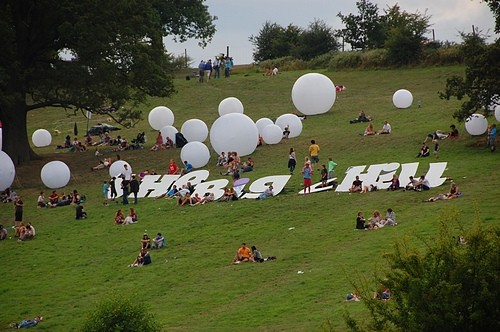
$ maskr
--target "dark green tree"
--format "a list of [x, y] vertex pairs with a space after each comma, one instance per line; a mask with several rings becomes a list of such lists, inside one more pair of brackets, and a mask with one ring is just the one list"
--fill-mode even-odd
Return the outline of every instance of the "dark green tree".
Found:
[[[163, 38], [168, 35], [183, 41], [188, 38], [198, 38], [203, 45], [215, 34], [214, 17], [210, 16], [203, 0], [117, 0], [113, 1], [97, 0], [5, 0], [0, 2], [0, 119], [3, 124], [3, 148], [17, 164], [36, 157], [29, 144], [26, 125], [27, 113], [32, 110], [48, 107], [58, 107], [75, 112], [81, 111], [104, 112], [124, 125], [130, 125], [139, 116], [138, 112], [131, 111], [129, 107], [142, 102], [149, 96], [169, 96], [174, 92], [171, 59], [164, 47]], [[63, 53], [71, 58], [63, 57]]]
[[500, 294], [500, 262], [497, 257], [500, 253], [500, 228], [496, 225], [486, 225], [479, 221], [475, 222], [471, 230], [465, 230], [461, 227], [454, 228], [456, 216], [452, 214], [440, 223], [439, 234], [434, 241], [425, 243], [426, 249], [422, 250], [409, 246], [407, 241], [401, 241], [396, 244], [393, 252], [387, 256], [389, 265], [387, 274], [377, 280], [379, 284], [390, 289], [392, 298], [385, 302], [366, 293], [362, 300], [370, 310], [370, 320], [361, 324], [347, 314], [347, 322], [352, 331], [471, 331], [496, 331], [500, 329], [500, 305], [498, 301]]
[[324, 22], [320, 20], [314, 20], [299, 36], [298, 42], [293, 51], [293, 55], [302, 60], [308, 61], [317, 56], [338, 50], [339, 45], [337, 41], [335, 31]]
[[378, 6], [367, 0], [356, 1], [358, 11], [357, 15], [353, 14], [345, 15], [339, 12], [337, 16], [340, 18], [345, 27], [341, 32], [345, 42], [349, 43], [353, 49], [359, 49], [363, 50], [380, 48], [384, 45], [385, 35], [382, 23], [383, 23], [383, 18], [378, 15]]
[[444, 92], [440, 92], [440, 98], [448, 100], [452, 98], [456, 98], [463, 101], [461, 108], [456, 111], [453, 116], [457, 119], [461, 121], [465, 120], [471, 114], [488, 110], [492, 104], [499, 103], [498, 96], [498, 91], [500, 91], [500, 53], [500, 41], [487, 45], [484, 37], [477, 32], [469, 34], [462, 34], [463, 42], [461, 48], [465, 61], [466, 68], [464, 76], [455, 75], [447, 79], [446, 87]]
[[496, 0], [483, 0], [483, 2], [487, 3], [489, 7], [495, 18], [496, 23], [495, 28], [495, 32], [500, 32], [500, 1]]
[[253, 35], [249, 37], [249, 41], [253, 44], [254, 48], [253, 58], [255, 62], [262, 62], [261, 61], [273, 59], [290, 55], [293, 48], [297, 45], [299, 36], [302, 31], [300, 28], [290, 24], [288, 27], [284, 28], [276, 23], [273, 23], [266, 21], [260, 30], [258, 35]]
[[400, 65], [415, 63], [420, 59], [422, 53], [424, 42], [426, 41], [425, 34], [428, 30], [430, 26], [430, 17], [425, 13], [415, 12], [417, 13], [410, 13], [401, 10], [397, 4], [385, 10], [384, 21], [384, 29], [387, 37], [384, 44], [384, 48], [386, 48], [388, 53], [388, 60], [391, 64]]

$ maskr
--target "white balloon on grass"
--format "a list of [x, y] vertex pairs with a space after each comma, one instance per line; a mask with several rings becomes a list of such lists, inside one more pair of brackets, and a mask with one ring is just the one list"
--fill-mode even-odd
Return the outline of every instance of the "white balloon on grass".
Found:
[[289, 114], [284, 114], [278, 117], [276, 120], [275, 124], [279, 126], [282, 130], [283, 131], [288, 125], [290, 133], [288, 137], [291, 138], [297, 137], [301, 134], [303, 126], [302, 121], [299, 117], [294, 114], [288, 113]]
[[13, 162], [9, 155], [3, 151], [0, 151], [0, 191], [2, 191], [10, 187], [12, 184], [14, 180], [15, 176], [15, 167]]
[[171, 139], [174, 144], [176, 143], [176, 135], [178, 132], [178, 130], [174, 127], [170, 125], [169, 125], [162, 127], [160, 130], [162, 135], [163, 141], [165, 144], [167, 141], [167, 137]]
[[471, 135], [481, 135], [485, 133], [487, 131], [488, 125], [487, 119], [482, 115], [480, 114], [471, 114], [465, 121], [465, 128], [467, 132]]
[[218, 109], [219, 115], [222, 116], [231, 113], [238, 113], [243, 114], [244, 112], [244, 108], [242, 102], [238, 99], [234, 97], [230, 97], [223, 99], [219, 104]]
[[41, 179], [45, 186], [52, 189], [61, 188], [65, 186], [69, 183], [70, 177], [70, 170], [68, 166], [64, 162], [60, 161], [51, 161], [43, 166], [41, 172]]
[[255, 151], [258, 143], [258, 131], [257, 127], [251, 118], [243, 114], [237, 113], [229, 113], [218, 118], [213, 124], [210, 130], [210, 141], [213, 148], [219, 155], [221, 152], [236, 151], [241, 156], [249, 155]]
[[268, 118], [262, 118], [256, 121], [256, 125], [258, 129], [259, 134], [262, 136], [263, 129], [267, 126], [273, 124], [274, 124], [272, 120]]
[[398, 90], [394, 93], [392, 98], [394, 106], [397, 108], [403, 109], [408, 108], [412, 105], [413, 99], [411, 92], [405, 89], [402, 89]]
[[283, 136], [283, 131], [278, 125], [272, 124], [265, 127], [262, 133], [262, 137], [265, 143], [270, 144], [278, 144], [281, 140]]
[[189, 142], [185, 145], [182, 148], [180, 156], [182, 161], [188, 161], [195, 168], [199, 168], [204, 166], [208, 164], [210, 157], [210, 153], [208, 147], [203, 143], [196, 141], [192, 141], [194, 142]]
[[152, 128], [156, 130], [160, 130], [163, 127], [169, 125], [173, 125], [174, 121], [174, 115], [172, 111], [168, 108], [164, 106], [159, 106], [154, 108], [149, 112], [148, 119], [149, 123]]
[[50, 132], [45, 129], [37, 129], [32, 135], [32, 141], [35, 147], [45, 147], [50, 145], [52, 140], [52, 136], [51, 136]]
[[500, 122], [500, 105], [499, 105], [495, 107], [495, 116], [496, 120]]
[[315, 73], [308, 73], [298, 78], [294, 84], [292, 90], [292, 100], [297, 110], [306, 115], [314, 115], [328, 112], [334, 104], [336, 97], [336, 89], [334, 84], [326, 75]]
[[130, 164], [123, 160], [117, 160], [112, 163], [109, 169], [109, 173], [110, 177], [116, 177], [123, 173], [124, 171], [124, 165], [127, 165], [130, 171], [132, 171]]
[[193, 141], [203, 142], [207, 139], [208, 135], [208, 128], [206, 124], [202, 120], [196, 119], [192, 119], [185, 121], [181, 128], [181, 132], [184, 136], [188, 142], [195, 142]]

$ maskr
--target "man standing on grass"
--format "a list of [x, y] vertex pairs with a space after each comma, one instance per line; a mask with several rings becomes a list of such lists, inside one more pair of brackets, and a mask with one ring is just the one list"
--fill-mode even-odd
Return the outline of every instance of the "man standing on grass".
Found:
[[314, 169], [315, 163], [316, 165], [319, 161], [319, 155], [320, 149], [319, 145], [316, 144], [315, 140], [311, 140], [311, 144], [309, 148], [309, 155], [311, 162], [311, 168]]
[[122, 178], [123, 178], [121, 186], [122, 186], [123, 193], [122, 200], [123, 205], [127, 205], [129, 202], [128, 203], [129, 188], [130, 180], [131, 182], [132, 171], [128, 166], [127, 164], [124, 164], [124, 170], [122, 173]]
[[137, 204], [138, 202], [138, 195], [140, 183], [139, 182], [137, 179], [135, 174], [132, 174], [131, 180], [130, 183], [130, 190], [134, 195], [134, 204]]

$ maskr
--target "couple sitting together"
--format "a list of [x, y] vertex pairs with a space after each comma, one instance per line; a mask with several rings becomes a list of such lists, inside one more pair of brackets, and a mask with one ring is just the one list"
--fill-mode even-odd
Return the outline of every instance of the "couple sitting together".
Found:
[[252, 246], [250, 250], [245, 243], [242, 243], [242, 246], [238, 249], [236, 254], [232, 261], [231, 260], [231, 264], [238, 264], [242, 262], [262, 262], [270, 260], [274, 260], [277, 258], [274, 256], [270, 256], [266, 258], [263, 257], [261, 253], [256, 247], [257, 246]]

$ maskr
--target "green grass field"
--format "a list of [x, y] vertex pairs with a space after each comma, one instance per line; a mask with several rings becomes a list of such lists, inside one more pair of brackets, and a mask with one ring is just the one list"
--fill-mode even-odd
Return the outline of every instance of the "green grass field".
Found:
[[[499, 154], [487, 151], [483, 137], [472, 137], [451, 116], [460, 103], [437, 98], [448, 76], [463, 72], [460, 66], [392, 70], [324, 72], [336, 84], [346, 85], [347, 90], [338, 94], [335, 104], [328, 113], [306, 118], [301, 136], [277, 144], [260, 146], [252, 155], [256, 163], [255, 170], [247, 175], [252, 181], [264, 176], [287, 174], [288, 149], [294, 146], [299, 161], [306, 155], [310, 140], [315, 139], [320, 146], [322, 162], [331, 156], [338, 163], [336, 174], [341, 181], [347, 167], [392, 162], [421, 162], [417, 174], [426, 174], [430, 162], [449, 162], [444, 175], [453, 178], [465, 195], [460, 199], [423, 203], [430, 196], [448, 191], [448, 183], [427, 193], [381, 191], [365, 194], [325, 192], [306, 196], [298, 195], [303, 180], [297, 171], [280, 195], [268, 200], [242, 200], [231, 203], [214, 203], [203, 206], [178, 208], [172, 200], [141, 199], [136, 207], [140, 220], [137, 225], [113, 226], [113, 217], [118, 205], [102, 206], [102, 182], [109, 179], [107, 170], [89, 171], [98, 161], [92, 152], [70, 154], [55, 149], [73, 129], [75, 120], [83, 137], [87, 120], [80, 114], [73, 116], [56, 109], [30, 112], [28, 127], [29, 136], [37, 129], [60, 130], [62, 135], [53, 138], [52, 146], [35, 150], [43, 158], [18, 167], [14, 189], [25, 201], [24, 220], [34, 223], [38, 234], [34, 240], [18, 243], [14, 238], [1, 242], [0, 330], [5, 330], [10, 322], [37, 315], [46, 317], [35, 329], [49, 331], [78, 331], [88, 313], [101, 301], [115, 295], [146, 304], [166, 331], [291, 331], [346, 330], [342, 315], [347, 311], [362, 319], [368, 313], [361, 302], [344, 302], [345, 295], [353, 290], [352, 284], [386, 269], [383, 254], [390, 251], [397, 240], [407, 241], [421, 248], [436, 235], [439, 218], [450, 213], [458, 213], [457, 231], [478, 219], [486, 223], [498, 223], [500, 209], [497, 185], [500, 181]], [[163, 104], [174, 112], [176, 128], [180, 129], [185, 120], [196, 118], [205, 121], [209, 128], [218, 116], [218, 104], [223, 98], [234, 96], [242, 101], [246, 114], [255, 121], [262, 117], [274, 118], [295, 111], [291, 98], [291, 89], [296, 79], [306, 72], [285, 72], [272, 79], [256, 72], [238, 72], [229, 79], [212, 80], [207, 85], [178, 78], [175, 82], [178, 93], [169, 99], [153, 99], [143, 109], [144, 119], [136, 128], [120, 130], [119, 134], [131, 140], [139, 131], [145, 131], [148, 138], [146, 149], [121, 152], [121, 157], [132, 165], [135, 173], [148, 168], [165, 174], [170, 157], [180, 162], [180, 150], [148, 151], [157, 135], [147, 122], [148, 110]], [[73, 206], [51, 209], [35, 209], [38, 191], [50, 192], [40, 181], [40, 168], [52, 159], [67, 162], [72, 172], [71, 182], [62, 191], [77, 189], [89, 198], [85, 204], [90, 219], [75, 222]], [[361, 209], [367, 217], [376, 209], [384, 211], [391, 206], [398, 217], [398, 226], [367, 232], [354, 231], [356, 212]], [[436, 129], [448, 130], [451, 123], [456, 123], [462, 135], [457, 140], [442, 140], [440, 158], [415, 159], [423, 139]], [[153, 264], [142, 268], [128, 268], [138, 252], [141, 236], [146, 231], [151, 235], [161, 232], [167, 236], [168, 248], [151, 252]], [[242, 241], [257, 246], [265, 256], [274, 254], [278, 260], [259, 264], [228, 264]], [[385, 118], [392, 124], [393, 134], [369, 137], [359, 136], [366, 124], [348, 124], [362, 110], [374, 117], [375, 129], [380, 129]], [[410, 109], [398, 110], [392, 104], [392, 94], [401, 87], [413, 92], [414, 102]], [[10, 228], [14, 220], [13, 204], [0, 204], [0, 222]], [[212, 157], [205, 169], [210, 171], [210, 180], [221, 178], [215, 163], [217, 155], [211, 150]], [[93, 117], [90, 126], [106, 119], [102, 117]], [[109, 147], [104, 156], [116, 155]]]

